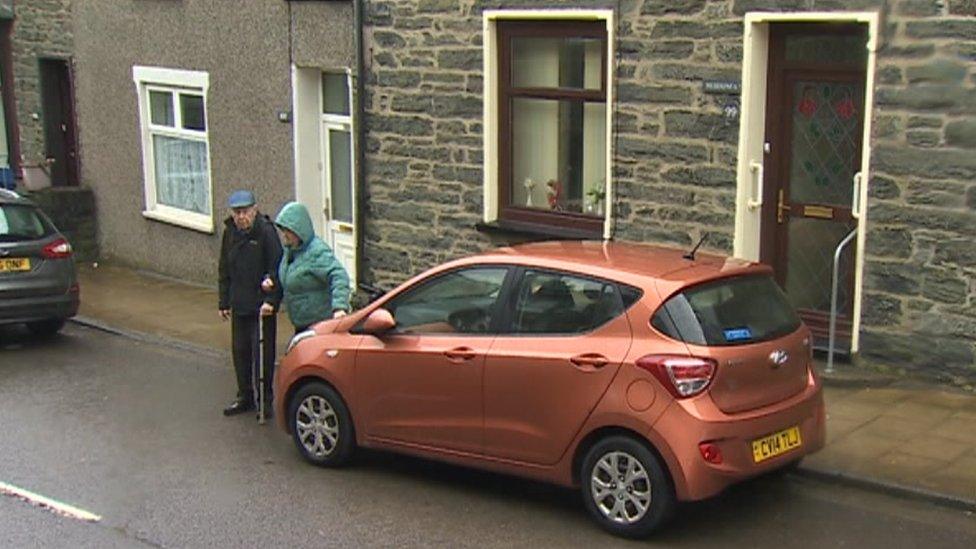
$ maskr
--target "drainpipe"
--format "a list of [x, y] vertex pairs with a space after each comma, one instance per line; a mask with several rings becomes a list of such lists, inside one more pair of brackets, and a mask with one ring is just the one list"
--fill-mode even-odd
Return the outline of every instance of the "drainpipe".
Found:
[[362, 281], [364, 273], [363, 264], [363, 257], [365, 249], [365, 214], [364, 199], [366, 195], [366, 143], [365, 108], [366, 78], [364, 32], [364, 0], [354, 0], [354, 32], [356, 64], [356, 84], [354, 130], [355, 134], [355, 170], [356, 200], [354, 206], [356, 210], [355, 224], [356, 240], [356, 264], [357, 280]]

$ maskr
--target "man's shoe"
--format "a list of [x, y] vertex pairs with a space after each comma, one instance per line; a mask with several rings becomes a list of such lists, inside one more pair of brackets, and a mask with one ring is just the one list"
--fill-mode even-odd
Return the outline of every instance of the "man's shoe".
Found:
[[251, 401], [237, 399], [222, 411], [225, 416], [231, 416], [240, 414], [254, 409], [254, 405]]

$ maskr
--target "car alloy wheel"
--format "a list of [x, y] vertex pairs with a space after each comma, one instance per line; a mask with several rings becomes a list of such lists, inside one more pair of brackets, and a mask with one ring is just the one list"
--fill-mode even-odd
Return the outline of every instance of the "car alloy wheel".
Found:
[[289, 425], [295, 444], [305, 459], [316, 465], [328, 467], [340, 466], [349, 461], [355, 448], [355, 440], [354, 427], [348, 409], [339, 394], [330, 386], [322, 382], [311, 382], [300, 387], [288, 401], [288, 411]]
[[295, 420], [298, 437], [306, 451], [312, 456], [318, 459], [325, 458], [336, 449], [339, 436], [338, 418], [333, 409], [325, 399], [317, 395], [310, 395], [302, 401], [298, 408]]
[[591, 493], [597, 507], [604, 517], [616, 523], [627, 525], [635, 523], [644, 517], [649, 507], [652, 498], [650, 480], [645, 469], [635, 457], [625, 452], [610, 452], [599, 459], [593, 468], [590, 477]]
[[603, 439], [590, 448], [582, 461], [579, 472], [584, 503], [591, 514], [602, 527], [616, 535], [632, 538], [644, 538], [666, 522], [673, 512], [676, 499], [671, 479], [659, 459], [646, 442], [629, 436], [615, 435]]

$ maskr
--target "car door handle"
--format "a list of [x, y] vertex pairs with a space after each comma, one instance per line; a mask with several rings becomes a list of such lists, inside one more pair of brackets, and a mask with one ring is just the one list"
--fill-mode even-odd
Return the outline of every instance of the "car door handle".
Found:
[[578, 355], [571, 358], [570, 361], [577, 366], [584, 367], [588, 367], [596, 369], [601, 368], [606, 365], [609, 361], [607, 358], [601, 355], [593, 353], [588, 353], [586, 354]]
[[472, 349], [468, 347], [460, 347], [444, 351], [444, 355], [453, 362], [461, 362], [470, 360], [476, 357], [476, 352]]

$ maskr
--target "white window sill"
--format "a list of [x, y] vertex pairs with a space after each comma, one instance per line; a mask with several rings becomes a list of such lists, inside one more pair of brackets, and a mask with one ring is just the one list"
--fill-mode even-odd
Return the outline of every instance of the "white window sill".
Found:
[[199, 214], [181, 212], [177, 213], [157, 210], [153, 211], [148, 210], [141, 213], [145, 218], [189, 229], [208, 234], [213, 234], [214, 230], [213, 221], [210, 217]]

